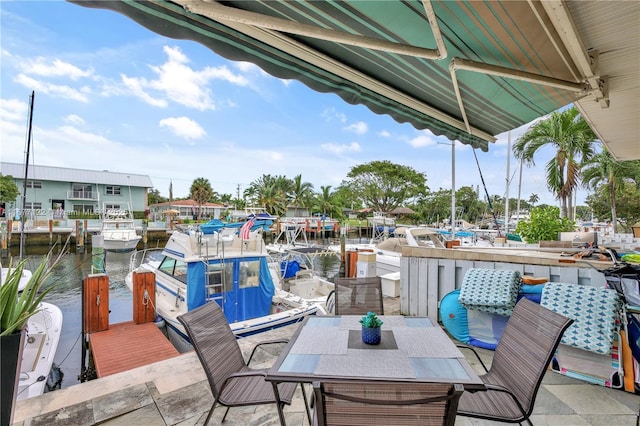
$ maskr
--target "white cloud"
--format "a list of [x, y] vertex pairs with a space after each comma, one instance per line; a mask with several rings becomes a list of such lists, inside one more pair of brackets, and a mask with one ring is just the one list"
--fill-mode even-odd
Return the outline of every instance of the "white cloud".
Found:
[[12, 99], [0, 99], [0, 122], [11, 121], [25, 120], [27, 109], [27, 104], [20, 100], [14, 98]]
[[79, 116], [75, 114], [71, 114], [64, 118], [64, 120], [67, 122], [76, 125], [81, 125], [85, 124], [85, 121]]
[[344, 130], [355, 133], [359, 135], [362, 135], [368, 132], [368, 125], [365, 123], [361, 121], [354, 123], [344, 128]]
[[153, 95], [149, 92], [156, 92], [174, 102], [189, 108], [197, 109], [201, 111], [217, 109], [207, 85], [211, 80], [221, 80], [239, 86], [249, 86], [250, 82], [244, 76], [231, 72], [227, 66], [213, 67], [207, 67], [200, 70], [195, 70], [187, 65], [191, 60], [177, 47], [165, 46], [163, 50], [168, 58], [166, 62], [159, 66], [150, 65], [149, 67], [156, 75], [157, 79], [149, 80], [142, 77], [131, 77], [123, 75], [122, 80], [132, 93], [151, 105], [158, 106], [166, 106], [166, 101], [158, 99], [158, 95]]
[[346, 123], [347, 120], [346, 115], [335, 110], [335, 108], [328, 108], [323, 111], [321, 115], [325, 120], [327, 122], [337, 121], [342, 123]]
[[417, 136], [413, 138], [408, 141], [409, 145], [415, 148], [420, 148], [434, 145], [437, 143], [433, 137], [432, 133], [420, 132]]
[[163, 108], [168, 106], [167, 100], [152, 97], [152, 96], [145, 92], [144, 87], [149, 85], [148, 84], [145, 79], [130, 78], [124, 75], [121, 75], [122, 83], [130, 90], [132, 94], [140, 98], [150, 105]]
[[83, 70], [71, 64], [64, 62], [59, 59], [55, 59], [50, 61], [43, 57], [39, 57], [34, 60], [24, 62], [21, 67], [25, 74], [33, 74], [45, 77], [67, 77], [74, 81], [80, 78], [90, 77], [93, 73], [93, 69], [89, 68], [90, 69]]
[[83, 87], [79, 90], [70, 87], [65, 85], [58, 85], [40, 81], [28, 76], [24, 74], [20, 74], [15, 78], [15, 82], [20, 84], [30, 89], [40, 93], [44, 93], [54, 97], [59, 97], [73, 100], [85, 103], [89, 101], [86, 95], [92, 91], [87, 87]]
[[342, 154], [346, 152], [358, 152], [362, 150], [359, 144], [355, 142], [348, 145], [344, 144], [326, 143], [321, 145], [321, 149], [337, 154]]
[[57, 134], [62, 140], [69, 141], [76, 145], [81, 145], [85, 147], [101, 147], [112, 144], [113, 142], [102, 136], [87, 132], [84, 132], [72, 126], [62, 126], [57, 129]]
[[385, 138], [387, 138], [391, 137], [391, 133], [385, 130], [381, 130], [383, 131], [378, 132], [378, 136]]
[[168, 127], [175, 135], [188, 140], [195, 139], [200, 139], [206, 135], [206, 131], [195, 121], [183, 116], [181, 117], [174, 117], [162, 119], [159, 123], [160, 127]]

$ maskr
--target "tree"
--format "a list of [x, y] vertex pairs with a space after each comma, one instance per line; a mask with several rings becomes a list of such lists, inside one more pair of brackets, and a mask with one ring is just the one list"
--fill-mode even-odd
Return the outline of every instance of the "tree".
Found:
[[538, 202], [540, 198], [539, 197], [537, 194], [533, 193], [534, 194], [531, 194], [528, 200], [528, 201], [533, 207]]
[[282, 216], [286, 211], [289, 201], [287, 194], [290, 192], [293, 185], [292, 181], [284, 176], [278, 176], [265, 175], [252, 182], [244, 192], [245, 196], [252, 205], [258, 205], [265, 209], [265, 211], [273, 215]]
[[603, 150], [584, 163], [582, 171], [582, 179], [586, 186], [594, 190], [596, 190], [601, 184], [608, 195], [610, 208], [611, 219], [613, 226], [613, 232], [617, 233], [617, 226], [618, 224], [616, 206], [616, 199], [617, 189], [622, 186], [625, 180], [634, 181], [638, 184], [640, 183], [636, 179], [640, 176], [640, 161], [636, 160], [630, 161], [616, 161], [607, 149], [603, 147]]
[[202, 205], [209, 201], [213, 195], [213, 190], [209, 181], [205, 178], [200, 177], [195, 179], [190, 188], [190, 198], [196, 202], [198, 206], [198, 222], [201, 218]]
[[548, 189], [561, 201], [562, 208], [561, 213], [562, 217], [569, 217], [572, 211], [572, 196], [580, 182], [580, 162], [589, 160], [593, 154], [593, 142], [597, 139], [594, 133], [575, 107], [560, 112], [556, 111], [547, 119], [539, 121], [517, 140], [513, 147], [514, 155], [529, 166], [534, 164], [534, 156], [541, 148], [551, 145], [556, 149], [556, 154], [546, 165], [546, 176]]
[[19, 189], [15, 183], [13, 176], [9, 175], [4, 175], [0, 174], [0, 204], [9, 202], [13, 203], [17, 198], [19, 194]]
[[396, 164], [386, 161], [373, 161], [369, 163], [356, 166], [351, 169], [342, 185], [348, 187], [364, 201], [365, 206], [372, 208], [376, 211], [386, 213], [406, 203], [410, 203], [420, 195], [425, 194], [427, 190], [426, 183], [426, 175], [416, 171], [410, 167]]
[[162, 197], [160, 194], [159, 190], [158, 190], [154, 188], [150, 189], [147, 195], [148, 199], [148, 205], [151, 205], [160, 203], [168, 201], [168, 198]]
[[575, 230], [575, 222], [565, 217], [561, 217], [559, 207], [550, 206], [548, 207], [535, 207], [530, 213], [530, 220], [519, 221], [516, 231], [527, 243], [536, 243], [540, 241], [556, 241], [560, 232], [570, 232]]
[[[640, 222], [640, 209], [637, 207], [640, 206], [640, 187], [632, 181], [627, 180], [622, 182], [615, 190], [617, 222], [623, 230], [621, 232], [631, 232], [631, 227], [636, 223]], [[605, 184], [602, 184], [595, 193], [588, 196], [585, 203], [591, 208], [593, 215], [602, 221], [608, 218], [611, 211], [609, 189]]]
[[291, 189], [288, 195], [291, 204], [293, 204], [296, 208], [301, 207], [309, 207], [313, 199], [314, 195], [314, 189], [312, 184], [308, 182], [302, 182], [302, 175], [298, 175], [293, 178]]
[[316, 201], [315, 199], [316, 206], [324, 215], [328, 215], [335, 218], [339, 218], [342, 217], [342, 213], [341, 209], [334, 196], [336, 193], [331, 191], [331, 186], [321, 186], [320, 191], [316, 196]]

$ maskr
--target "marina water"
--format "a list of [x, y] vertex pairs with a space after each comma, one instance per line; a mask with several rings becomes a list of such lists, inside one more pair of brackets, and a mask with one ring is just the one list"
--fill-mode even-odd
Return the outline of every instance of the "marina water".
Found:
[[[45, 296], [45, 301], [57, 305], [63, 312], [63, 325], [60, 340], [54, 360], [55, 366], [59, 367], [63, 375], [60, 387], [66, 388], [82, 382], [79, 377], [82, 363], [82, 282], [92, 271], [93, 256], [90, 247], [85, 247], [85, 253], [77, 253], [73, 246], [71, 252], [64, 256], [47, 283], [56, 287]], [[110, 281], [109, 300], [109, 324], [131, 321], [133, 317], [133, 302], [132, 294], [125, 284], [125, 278], [129, 270], [130, 253], [105, 252], [105, 269]], [[332, 280], [337, 274], [340, 266], [336, 256], [316, 256], [313, 260], [315, 272]], [[25, 246], [26, 268], [34, 272], [49, 248], [40, 246], [35, 247]], [[11, 247], [11, 254], [16, 260], [19, 253], [17, 248]], [[3, 264], [8, 263], [8, 259], [3, 259]]]

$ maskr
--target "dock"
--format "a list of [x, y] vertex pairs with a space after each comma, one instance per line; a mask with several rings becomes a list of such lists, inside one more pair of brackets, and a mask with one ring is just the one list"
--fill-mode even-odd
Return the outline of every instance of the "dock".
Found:
[[157, 326], [153, 323], [136, 324], [131, 321], [117, 324], [111, 324], [108, 330], [90, 334], [89, 341], [97, 375], [100, 378], [172, 358], [177, 357], [179, 353]]

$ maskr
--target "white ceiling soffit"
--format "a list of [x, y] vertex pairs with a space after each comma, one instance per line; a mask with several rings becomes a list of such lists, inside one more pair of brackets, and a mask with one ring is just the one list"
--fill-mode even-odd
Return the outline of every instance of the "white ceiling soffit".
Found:
[[[600, 139], [617, 160], [640, 160], [640, 1], [575, 1], [542, 1], [543, 5], [559, 31], [568, 24], [561, 16], [564, 10], [570, 16], [584, 48], [593, 53], [592, 74], [601, 76], [606, 82], [605, 99], [597, 99], [597, 92], [576, 102], [576, 106]], [[580, 64], [574, 53], [579, 50], [577, 45], [571, 45], [571, 41], [563, 40], [572, 53], [575, 63]]]

